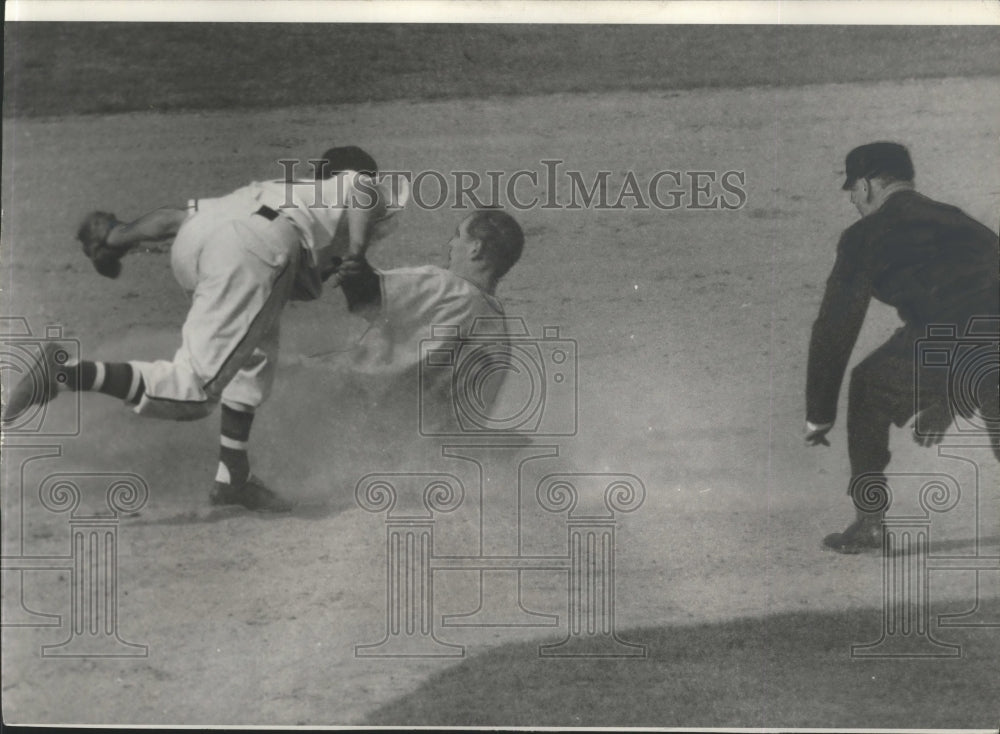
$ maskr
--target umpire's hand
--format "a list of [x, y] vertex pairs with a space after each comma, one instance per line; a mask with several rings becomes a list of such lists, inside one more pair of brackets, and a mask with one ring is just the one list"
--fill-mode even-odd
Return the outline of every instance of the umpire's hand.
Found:
[[912, 435], [914, 442], [923, 447], [930, 447], [941, 443], [953, 421], [953, 416], [949, 407], [946, 403], [945, 405], [933, 405], [918, 412], [915, 418], [912, 428]]
[[820, 445], [831, 446], [825, 435], [833, 428], [834, 423], [815, 424], [807, 421], [805, 425], [804, 435], [804, 439], [807, 445], [813, 446]]

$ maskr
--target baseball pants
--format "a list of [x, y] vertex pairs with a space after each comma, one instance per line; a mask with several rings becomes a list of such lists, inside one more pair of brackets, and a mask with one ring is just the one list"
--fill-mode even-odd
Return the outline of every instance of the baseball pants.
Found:
[[182, 329], [182, 343], [171, 361], [131, 362], [142, 377], [146, 390], [134, 410], [141, 415], [174, 420], [191, 420], [206, 417], [220, 400], [243, 410], [253, 410], [267, 398], [273, 382], [278, 355], [280, 314], [292, 291], [301, 255], [300, 234], [285, 217], [269, 218], [243, 210], [238, 218], [219, 218], [220, 212], [209, 208], [191, 215], [181, 228], [170, 253], [177, 281], [191, 294], [191, 306]]

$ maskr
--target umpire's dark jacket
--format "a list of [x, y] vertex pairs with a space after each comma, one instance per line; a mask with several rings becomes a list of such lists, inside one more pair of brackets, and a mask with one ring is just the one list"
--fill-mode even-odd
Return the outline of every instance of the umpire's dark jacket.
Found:
[[934, 201], [910, 189], [894, 192], [878, 210], [860, 220], [841, 234], [835, 265], [828, 279], [821, 309], [812, 329], [807, 372], [807, 420], [818, 425], [835, 421], [839, 391], [844, 373], [872, 296], [896, 309], [915, 340], [924, 334], [926, 325], [933, 323], [955, 323], [960, 330], [969, 316], [1000, 314], [1000, 241], [996, 234], [955, 207]]

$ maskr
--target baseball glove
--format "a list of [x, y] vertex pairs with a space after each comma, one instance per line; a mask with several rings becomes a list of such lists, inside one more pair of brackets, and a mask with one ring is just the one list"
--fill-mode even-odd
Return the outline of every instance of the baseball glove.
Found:
[[125, 250], [112, 247], [107, 241], [108, 236], [113, 228], [119, 223], [114, 215], [106, 212], [95, 211], [86, 216], [79, 227], [77, 233], [77, 238], [82, 244], [84, 253], [92, 262], [98, 273], [108, 278], [117, 278], [122, 270], [121, 258], [125, 254]]

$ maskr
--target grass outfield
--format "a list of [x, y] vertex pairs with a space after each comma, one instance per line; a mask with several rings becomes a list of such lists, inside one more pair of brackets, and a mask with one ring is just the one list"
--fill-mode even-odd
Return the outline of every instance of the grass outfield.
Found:
[[[694, 726], [880, 728], [986, 727], [996, 724], [996, 695], [1000, 639], [993, 628], [932, 629], [937, 640], [961, 645], [961, 659], [851, 659], [850, 645], [878, 641], [881, 609], [841, 612], [798, 612], [712, 624], [621, 631], [621, 640], [647, 644], [649, 658], [595, 659], [539, 658], [537, 642], [508, 645], [471, 658], [432, 677], [417, 690], [372, 712], [366, 723], [373, 725], [487, 726]], [[980, 607], [995, 620], [1000, 606], [994, 598]]]
[[662, 26], [218, 24], [78, 23], [28, 23], [6, 23], [4, 34], [4, 117], [194, 109], [273, 108], [313, 104], [608, 90], [754, 86], [1000, 74], [1000, 27]]

